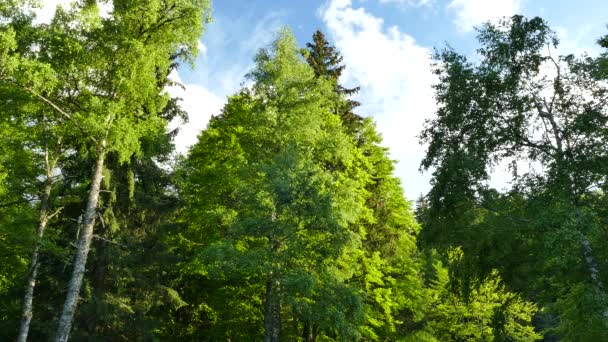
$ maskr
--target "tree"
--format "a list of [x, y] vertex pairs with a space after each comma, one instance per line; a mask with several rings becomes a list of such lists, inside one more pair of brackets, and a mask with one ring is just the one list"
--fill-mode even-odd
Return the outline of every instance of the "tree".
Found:
[[421, 318], [423, 296], [419, 261], [417, 257], [416, 238], [418, 227], [412, 214], [409, 202], [405, 199], [400, 182], [394, 175], [394, 162], [388, 158], [388, 150], [381, 146], [382, 140], [371, 119], [363, 119], [352, 110], [361, 104], [347, 98], [359, 91], [359, 87], [347, 89], [338, 82], [345, 67], [342, 63], [342, 57], [335, 47], [330, 46], [322, 32], [316, 31], [313, 36], [313, 43], [308, 43], [304, 55], [317, 76], [331, 80], [335, 85], [335, 92], [339, 94], [345, 102], [339, 102], [336, 114], [340, 117], [345, 130], [357, 144], [357, 148], [361, 154], [361, 170], [371, 179], [367, 186], [366, 206], [372, 214], [372, 219], [352, 228], [362, 232], [362, 245], [357, 261], [353, 263], [354, 277], [348, 282], [361, 289], [366, 295], [366, 322], [359, 327], [363, 337], [371, 339], [393, 338], [408, 334], [408, 324]]
[[354, 113], [353, 109], [359, 106], [359, 102], [346, 98], [355, 94], [360, 90], [360, 87], [350, 88], [346, 88], [339, 83], [339, 79], [344, 71], [345, 67], [342, 63], [343, 58], [335, 47], [331, 46], [321, 31], [317, 30], [313, 35], [313, 43], [306, 43], [306, 49], [303, 53], [308, 63], [314, 71], [316, 77], [323, 77], [334, 82], [335, 92], [343, 96], [347, 101], [338, 103], [341, 104], [336, 108], [336, 112], [341, 118], [345, 126], [355, 133], [362, 123], [363, 118]]
[[256, 288], [265, 290], [259, 297], [264, 304], [264, 341], [275, 341], [288, 332], [283, 323], [288, 310], [298, 319], [316, 324], [321, 330], [334, 331], [342, 336], [356, 336], [356, 324], [361, 314], [360, 300], [356, 292], [344, 283], [350, 272], [343, 261], [336, 263], [359, 244], [357, 232], [349, 230], [349, 225], [364, 218], [366, 214], [363, 197], [366, 177], [356, 171], [357, 152], [351, 139], [344, 133], [339, 119], [331, 110], [336, 100], [333, 83], [323, 78], [315, 78], [312, 70], [299, 57], [294, 38], [289, 31], [282, 31], [270, 51], [262, 50], [256, 58], [256, 67], [250, 74], [253, 85], [230, 98], [221, 115], [213, 119], [192, 150], [184, 166], [185, 180], [181, 191], [187, 206], [182, 215], [182, 220], [190, 222], [191, 236], [203, 236], [203, 265], [195, 259], [191, 261], [215, 279], [237, 279], [258, 284]]
[[[423, 232], [428, 242], [449, 246], [467, 245], [476, 251], [464, 253], [478, 260], [472, 264], [486, 272], [493, 267], [509, 271], [496, 262], [499, 258], [483, 254], [482, 247], [494, 239], [486, 239], [508, 227], [517, 227], [517, 234], [510, 235], [509, 239], [534, 237], [532, 253], [542, 257], [543, 281], [561, 285], [554, 288], [541, 287], [545, 303], [549, 304], [573, 287], [581, 286], [593, 292], [598, 303], [606, 303], [603, 287], [605, 280], [599, 273], [600, 266], [593, 250], [594, 241], [590, 237], [597, 236], [599, 227], [593, 222], [597, 216], [589, 200], [605, 182], [606, 151], [604, 147], [608, 141], [604, 126], [608, 118], [606, 111], [607, 87], [594, 77], [594, 63], [588, 58], [577, 59], [573, 55], [555, 57], [551, 54], [558, 42], [545, 22], [539, 18], [527, 19], [515, 16], [496, 25], [486, 24], [479, 32], [481, 62], [476, 65], [449, 48], [435, 54], [435, 69], [440, 81], [435, 88], [439, 105], [436, 118], [428, 122], [421, 136], [429, 145], [426, 156], [422, 163], [424, 169], [434, 168], [432, 189], [428, 195], [429, 220]], [[515, 188], [503, 201], [486, 187], [491, 167], [510, 160]], [[608, 323], [608, 308], [601, 304], [586, 317], [606, 317], [603, 324]], [[577, 320], [586, 322], [591, 339], [595, 318], [584, 319], [581, 312]], [[523, 161], [537, 167], [521, 175], [517, 168]], [[481, 236], [473, 235], [472, 227], [492, 227], [478, 230]], [[516, 207], [524, 209], [523, 215], [513, 214]], [[564, 312], [558, 313], [566, 322], [574, 317], [563, 316]], [[495, 264], [481, 264], [494, 259]], [[519, 254], [510, 253], [511, 259]], [[498, 203], [504, 207], [493, 208]]]
[[[2, 105], [3, 121], [2, 126], [6, 125], [6, 137], [11, 137], [4, 145], [6, 149], [3, 153], [5, 162], [12, 169], [7, 181], [12, 189], [13, 200], [4, 206], [14, 206], [30, 202], [38, 204], [38, 219], [36, 223], [36, 237], [33, 242], [32, 251], [26, 277], [25, 293], [23, 297], [20, 330], [17, 341], [26, 341], [32, 316], [32, 303], [37, 276], [40, 264], [39, 257], [45, 231], [48, 223], [61, 209], [53, 212], [51, 192], [57, 180], [55, 173], [58, 161], [62, 154], [62, 129], [53, 112], [48, 113], [48, 109], [37, 99], [32, 98], [32, 92], [26, 93], [18, 91], [11, 86], [4, 85], [0, 91], [8, 101]], [[35, 39], [28, 30], [32, 20], [32, 15], [21, 11], [17, 2], [0, 11], [5, 23], [0, 30], [5, 44], [1, 59], [2, 66], [1, 77], [6, 81], [13, 70], [20, 63], [31, 71], [32, 82], [44, 81], [44, 77], [36, 73], [37, 68], [44, 69], [42, 63], [32, 62], [28, 63], [11, 52], [24, 53], [28, 48], [23, 42]], [[24, 212], [30, 211], [25, 207]], [[7, 10], [12, 6], [12, 10]]]
[[49, 33], [40, 41], [26, 40], [30, 50], [42, 45], [40, 53], [20, 53], [15, 44], [9, 44], [3, 59], [2, 81], [31, 94], [62, 115], [66, 125], [73, 127], [73, 132], [80, 132], [85, 139], [72, 138], [70, 147], [93, 156], [95, 160], [85, 212], [83, 216], [73, 273], [56, 335], [56, 341], [65, 341], [68, 337], [84, 273], [97, 213], [97, 206], [105, 159], [108, 154], [116, 154], [121, 162], [125, 162], [139, 150], [139, 137], [147, 132], [161, 129], [167, 123], [157, 115], [169, 100], [162, 87], [165, 82], [158, 82], [158, 77], [166, 78], [172, 61], [170, 56], [176, 53], [184, 60], [188, 60], [196, 53], [197, 43], [208, 14], [208, 2], [203, 0], [189, 1], [157, 1], [146, 3], [115, 1], [112, 19], [100, 19], [96, 1], [83, 1], [68, 12], [59, 9], [52, 23], [37, 30]]
[[[432, 294], [429, 299], [431, 303], [427, 318], [429, 322], [425, 330], [429, 332], [439, 341], [491, 340], [496, 341], [535, 341], [540, 340], [541, 336], [530, 323], [537, 310], [536, 304], [522, 300], [521, 296], [507, 291], [496, 270], [492, 271], [487, 277], [471, 290], [466, 298], [451, 290], [453, 283], [449, 277], [450, 265], [446, 269], [439, 260], [432, 260], [434, 277], [431, 281]], [[453, 249], [448, 252], [448, 264], [461, 262], [463, 255], [461, 249]]]

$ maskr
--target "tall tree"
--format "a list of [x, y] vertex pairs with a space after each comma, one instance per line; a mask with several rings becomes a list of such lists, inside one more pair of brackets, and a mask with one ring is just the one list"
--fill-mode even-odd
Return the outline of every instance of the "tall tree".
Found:
[[[137, 2], [115, 1], [111, 19], [100, 19], [96, 1], [82, 1], [68, 12], [59, 9], [52, 23], [39, 29], [49, 33], [43, 41], [37, 42], [42, 47], [39, 53], [19, 54], [18, 50], [9, 48], [6, 60], [14, 62], [3, 69], [3, 81], [35, 96], [65, 117], [65, 123], [85, 134], [80, 143], [71, 147], [93, 156], [95, 160], [86, 207], [83, 215], [73, 273], [55, 339], [62, 342], [68, 338], [84, 273], [97, 213], [97, 206], [105, 159], [109, 153], [115, 153], [120, 161], [125, 162], [139, 149], [139, 136], [167, 124], [157, 113], [165, 106], [168, 98], [157, 77], [166, 78], [172, 61], [169, 57], [179, 51], [182, 58], [188, 61], [196, 52], [201, 32], [208, 15], [208, 2], [204, 0], [170, 1]], [[30, 44], [30, 49], [35, 48], [35, 44]]]
[[259, 296], [264, 304], [264, 341], [273, 341], [286, 338], [289, 330], [283, 325], [288, 309], [297, 317], [314, 322], [319, 328], [336, 332], [343, 336], [357, 336], [356, 323], [361, 314], [358, 294], [342, 282], [350, 271], [336, 262], [350, 249], [358, 244], [359, 236], [349, 229], [349, 224], [361, 220], [366, 214], [363, 197], [366, 178], [356, 172], [357, 152], [350, 137], [344, 133], [339, 119], [331, 110], [336, 97], [333, 82], [323, 78], [316, 78], [312, 70], [299, 56], [294, 37], [289, 31], [282, 31], [271, 51], [261, 50], [256, 59], [256, 68], [249, 74], [255, 84], [230, 98], [221, 115], [214, 118], [191, 152], [185, 165], [186, 181], [181, 188], [187, 206], [182, 218], [189, 222], [196, 235], [209, 236], [202, 251], [207, 264], [206, 271], [215, 277], [256, 281], [265, 292]]
[[[519, 15], [495, 24], [487, 24], [481, 29], [478, 37], [481, 44], [479, 65], [468, 62], [465, 57], [449, 49], [437, 52], [435, 69], [439, 79], [436, 90], [439, 107], [436, 118], [428, 122], [421, 139], [429, 144], [422, 168], [434, 168], [432, 189], [428, 196], [431, 220], [425, 228], [427, 241], [439, 242], [445, 246], [466, 244], [478, 249], [473, 253], [465, 252], [481, 262], [490, 261], [481, 253], [480, 244], [488, 241], [471, 235], [471, 227], [495, 217], [497, 200], [494, 192], [486, 190], [489, 171], [500, 162], [511, 161], [515, 188], [510, 206], [517, 205], [517, 199], [527, 201], [527, 210], [544, 208], [538, 212], [521, 215], [498, 212], [520, 230], [510, 238], [527, 238], [525, 234], [534, 234], [540, 243], [536, 247], [554, 244], [552, 248], [532, 252], [543, 257], [544, 280], [561, 286], [541, 289], [546, 301], [556, 297], [558, 304], [566, 293], [577, 288], [590, 293], [598, 305], [585, 315], [581, 313], [574, 319], [585, 326], [586, 339], [592, 340], [603, 334], [594, 326], [603, 315], [603, 325], [608, 324], [608, 309], [604, 290], [605, 276], [599, 275], [600, 266], [593, 250], [593, 237], [598, 236], [598, 226], [594, 222], [596, 215], [588, 199], [605, 183], [608, 136], [605, 129], [608, 88], [594, 77], [594, 64], [588, 59], [578, 59], [573, 56], [554, 56], [553, 52], [558, 42], [545, 22], [541, 18], [525, 19]], [[523, 162], [537, 166], [524, 174], [519, 174], [517, 166]], [[561, 311], [563, 322], [572, 322], [573, 316]], [[505, 228], [493, 224], [493, 230], [479, 230], [485, 234]], [[576, 339], [573, 330], [567, 329], [565, 336]]]
[[[57, 116], [52, 108], [48, 108], [31, 90], [27, 94], [20, 89], [15, 89], [15, 80], [9, 76], [19, 64], [31, 73], [32, 83], [44, 81], [43, 72], [37, 73], [36, 68], [44, 69], [44, 64], [32, 60], [29, 64], [18, 54], [27, 54], [31, 44], [38, 38], [30, 31], [33, 15], [24, 10], [23, 2], [15, 2], [0, 10], [3, 24], [0, 29], [4, 45], [1, 59], [0, 77], [6, 82], [0, 90], [4, 98], [11, 99], [2, 104], [3, 121], [2, 125], [10, 125], [12, 133], [6, 132], [11, 141], [2, 145], [12, 150], [3, 151], [5, 163], [11, 164], [12, 174], [8, 182], [12, 184], [15, 197], [20, 199], [8, 204], [9, 206], [31, 201], [37, 204], [38, 218], [36, 224], [36, 237], [33, 243], [22, 304], [21, 323], [17, 340], [22, 342], [27, 339], [29, 328], [33, 313], [32, 306], [34, 291], [40, 264], [40, 250], [48, 223], [60, 210], [53, 212], [51, 193], [56, 182], [56, 166], [62, 154], [61, 140], [62, 128], [57, 122]], [[20, 162], [14, 153], [23, 153], [24, 157], [31, 158], [28, 163]]]

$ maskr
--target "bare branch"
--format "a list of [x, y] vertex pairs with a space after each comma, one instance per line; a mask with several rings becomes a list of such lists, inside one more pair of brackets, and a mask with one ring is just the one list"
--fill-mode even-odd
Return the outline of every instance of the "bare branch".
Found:
[[117, 245], [124, 248], [126, 248], [128, 247], [124, 245], [114, 241], [107, 239], [104, 238], [98, 235], [94, 234], [93, 237], [100, 240], [113, 244]]
[[60, 213], [63, 208], [64, 207], [61, 207], [59, 208], [52, 214], [48, 216], [48, 220], [52, 219], [55, 216]]

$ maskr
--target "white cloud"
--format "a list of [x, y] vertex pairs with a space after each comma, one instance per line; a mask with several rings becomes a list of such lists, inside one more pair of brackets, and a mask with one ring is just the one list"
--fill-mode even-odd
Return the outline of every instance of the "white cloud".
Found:
[[180, 153], [186, 153], [190, 146], [197, 142], [197, 138], [200, 133], [207, 125], [212, 116], [219, 114], [225, 102], [224, 98], [213, 93], [201, 85], [193, 84], [183, 84], [180, 77], [178, 73], [174, 72], [169, 77], [174, 81], [184, 85], [184, 89], [178, 86], [173, 86], [168, 89], [169, 94], [173, 97], [177, 97], [181, 98], [180, 105], [189, 115], [189, 121], [185, 124], [176, 118], [170, 125], [170, 129], [179, 128], [179, 132], [175, 139], [176, 150]]
[[465, 32], [471, 31], [475, 27], [488, 21], [493, 21], [502, 17], [517, 14], [521, 9], [521, 0], [452, 0], [448, 6], [448, 10], [455, 12], [456, 17], [454, 21], [460, 31]]
[[207, 55], [207, 47], [203, 42], [199, 40], [198, 43], [199, 56], [202, 56], [204, 59]]
[[327, 26], [336, 46], [342, 52], [346, 68], [343, 81], [347, 84], [358, 85], [362, 88], [358, 98], [363, 104], [358, 112], [373, 115], [384, 138], [384, 145], [390, 148], [391, 157], [399, 161], [396, 167], [396, 175], [400, 177], [407, 197], [413, 199], [429, 190], [429, 175], [418, 173], [418, 167], [426, 149], [419, 145], [417, 137], [423, 127], [424, 119], [433, 116], [436, 107], [431, 86], [436, 80], [431, 71], [430, 50], [417, 44], [413, 37], [400, 31], [397, 27], [385, 27], [383, 20], [361, 8], [354, 8], [350, 0], [333, 0], [321, 9], [321, 16]]
[[600, 45], [596, 44], [596, 39], [605, 32], [594, 32], [595, 27], [591, 24], [587, 24], [576, 28], [568, 29], [562, 26], [555, 26], [553, 28], [559, 40], [559, 43], [556, 54], [560, 54], [564, 55], [573, 54], [576, 56], [580, 56], [586, 53], [592, 56], [597, 56], [601, 51]]

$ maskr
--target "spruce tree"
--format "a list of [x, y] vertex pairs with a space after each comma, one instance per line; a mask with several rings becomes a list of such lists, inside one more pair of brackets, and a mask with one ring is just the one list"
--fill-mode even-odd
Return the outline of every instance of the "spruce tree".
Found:
[[335, 92], [344, 97], [344, 102], [337, 105], [336, 110], [336, 114], [340, 116], [344, 124], [349, 130], [353, 132], [357, 131], [362, 123], [362, 117], [353, 112], [354, 108], [358, 107], [360, 103], [354, 100], [347, 98], [359, 92], [360, 87], [346, 88], [339, 83], [339, 79], [346, 66], [342, 64], [343, 58], [333, 45], [331, 46], [321, 31], [319, 29], [312, 35], [313, 43], [307, 43], [304, 51], [304, 55], [308, 63], [314, 71], [316, 77], [323, 77], [333, 81]]

